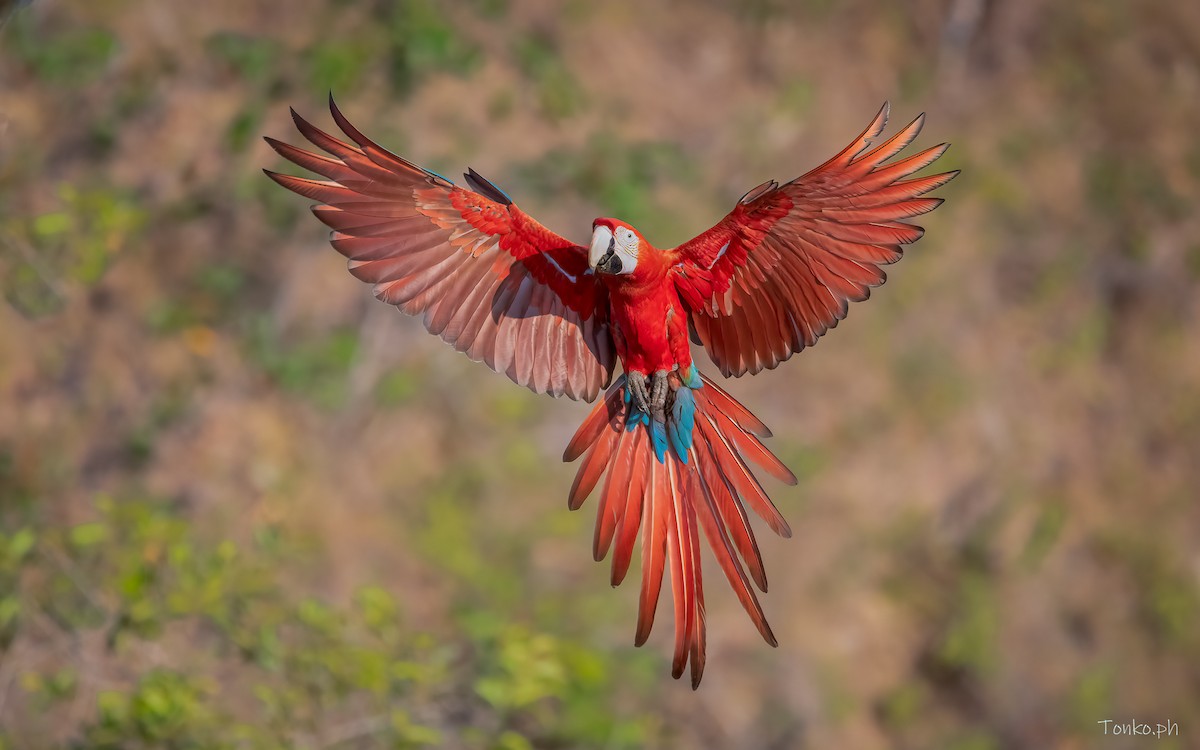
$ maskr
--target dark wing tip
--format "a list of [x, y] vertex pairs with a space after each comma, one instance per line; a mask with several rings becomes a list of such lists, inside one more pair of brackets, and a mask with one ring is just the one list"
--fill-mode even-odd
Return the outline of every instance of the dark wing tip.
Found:
[[879, 136], [886, 128], [890, 117], [890, 100], [885, 100], [877, 114], [874, 122], [878, 123], [877, 130], [869, 136], [872, 139]]
[[780, 186], [776, 180], [771, 179], [753, 188], [746, 193], [739, 199], [738, 203], [742, 205], [746, 205], [771, 192], [777, 189]]
[[328, 107], [332, 115], [336, 121], [340, 122], [345, 119], [334, 97], [332, 90], [330, 90], [327, 97]]
[[281, 141], [270, 136], [262, 136], [263, 140], [277, 153], [282, 154], [282, 149], [286, 148], [287, 144], [285, 144]]
[[474, 190], [480, 194], [490, 199], [505, 206], [512, 205], [513, 201], [504, 191], [482, 176], [472, 168], [468, 168], [468, 172], [464, 173], [464, 178], [467, 184]]
[[330, 112], [335, 122], [345, 135], [353, 141], [361, 148], [376, 145], [368, 139], [354, 127], [344, 115], [333, 99], [332, 94], [329, 100]]
[[[298, 130], [308, 138], [307, 133], [316, 129], [313, 126], [299, 114], [294, 107], [289, 107], [289, 111], [293, 121]], [[310, 142], [313, 138], [309, 138]]]

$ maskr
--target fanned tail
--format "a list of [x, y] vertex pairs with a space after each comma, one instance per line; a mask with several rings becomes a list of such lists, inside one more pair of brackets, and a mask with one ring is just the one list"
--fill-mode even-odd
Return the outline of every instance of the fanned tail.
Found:
[[569, 495], [569, 508], [578, 509], [604, 478], [598, 497], [593, 555], [598, 562], [613, 548], [611, 584], [620, 585], [629, 570], [635, 542], [641, 529], [642, 582], [635, 645], [643, 645], [651, 631], [664, 575], [669, 570], [674, 609], [675, 641], [672, 676], [679, 679], [690, 660], [692, 688], [698, 687], [704, 671], [706, 634], [699, 533], [702, 529], [716, 559], [747, 613], [767, 643], [777, 645], [751, 582], [765, 593], [768, 587], [763, 563], [745, 508], [747, 504], [779, 535], [790, 538], [791, 530], [750, 469], [750, 462], [789, 485], [797, 483], [794, 475], [761, 441], [772, 433], [740, 403], [701, 374], [702, 387], [692, 388], [673, 382], [686, 399], [694, 399], [694, 426], [688, 425], [691, 436], [681, 435], [678, 420], [667, 425], [673, 449], [658, 457], [649, 426], [626, 429], [629, 406], [625, 398], [625, 376], [619, 378], [583, 422], [563, 454], [566, 462], [584, 457]]

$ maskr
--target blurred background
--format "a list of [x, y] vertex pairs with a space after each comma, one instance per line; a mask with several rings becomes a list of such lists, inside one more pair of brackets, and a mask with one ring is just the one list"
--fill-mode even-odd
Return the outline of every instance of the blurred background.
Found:
[[[212, 0], [189, 7], [150, 0], [42, 0], [13, 15], [0, 38], [0, 748], [952, 748], [1186, 748], [1200, 744], [1200, 217], [1200, 4], [1171, 0], [659, 1]], [[699, 692], [669, 679], [670, 608], [646, 648], [632, 648], [637, 583], [613, 591], [589, 552], [593, 504], [569, 514], [564, 503], [574, 470], [558, 457], [588, 406], [536, 396], [460, 356], [354, 282], [302, 200], [270, 183], [259, 170], [285, 167], [259, 136], [295, 141], [288, 105], [327, 128], [330, 89], [353, 121], [387, 147], [452, 177], [473, 165], [547, 225], [580, 242], [600, 214], [633, 221], [659, 246], [675, 245], [717, 221], [750, 186], [803, 173], [843, 147], [890, 98], [895, 128], [928, 110], [923, 146], [954, 142], [939, 167], [964, 169], [889, 282], [814, 349], [773, 372], [727, 385], [777, 433], [770, 445], [801, 476], [799, 487], [768, 486], [796, 533], [786, 542], [757, 527], [773, 585], [763, 603], [782, 645], [766, 648], [715, 570], [709, 567], [709, 667]], [[1178, 723], [1175, 737], [1105, 737], [1102, 720]]]

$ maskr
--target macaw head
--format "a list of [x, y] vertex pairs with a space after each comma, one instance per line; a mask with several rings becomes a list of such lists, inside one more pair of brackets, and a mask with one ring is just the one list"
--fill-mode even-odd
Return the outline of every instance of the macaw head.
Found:
[[642, 237], [632, 226], [616, 219], [600, 218], [593, 223], [593, 236], [589, 254], [589, 265], [598, 272], [613, 275], [625, 275], [633, 273], [637, 265], [640, 250], [644, 243]]

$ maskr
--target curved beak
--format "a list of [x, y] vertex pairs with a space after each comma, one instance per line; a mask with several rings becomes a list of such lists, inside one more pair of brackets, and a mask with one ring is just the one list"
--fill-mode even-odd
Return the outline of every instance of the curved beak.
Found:
[[589, 265], [594, 269], [603, 273], [615, 273], [620, 271], [620, 260], [615, 253], [616, 248], [614, 235], [607, 226], [597, 226], [594, 230], [591, 246], [589, 250]]

